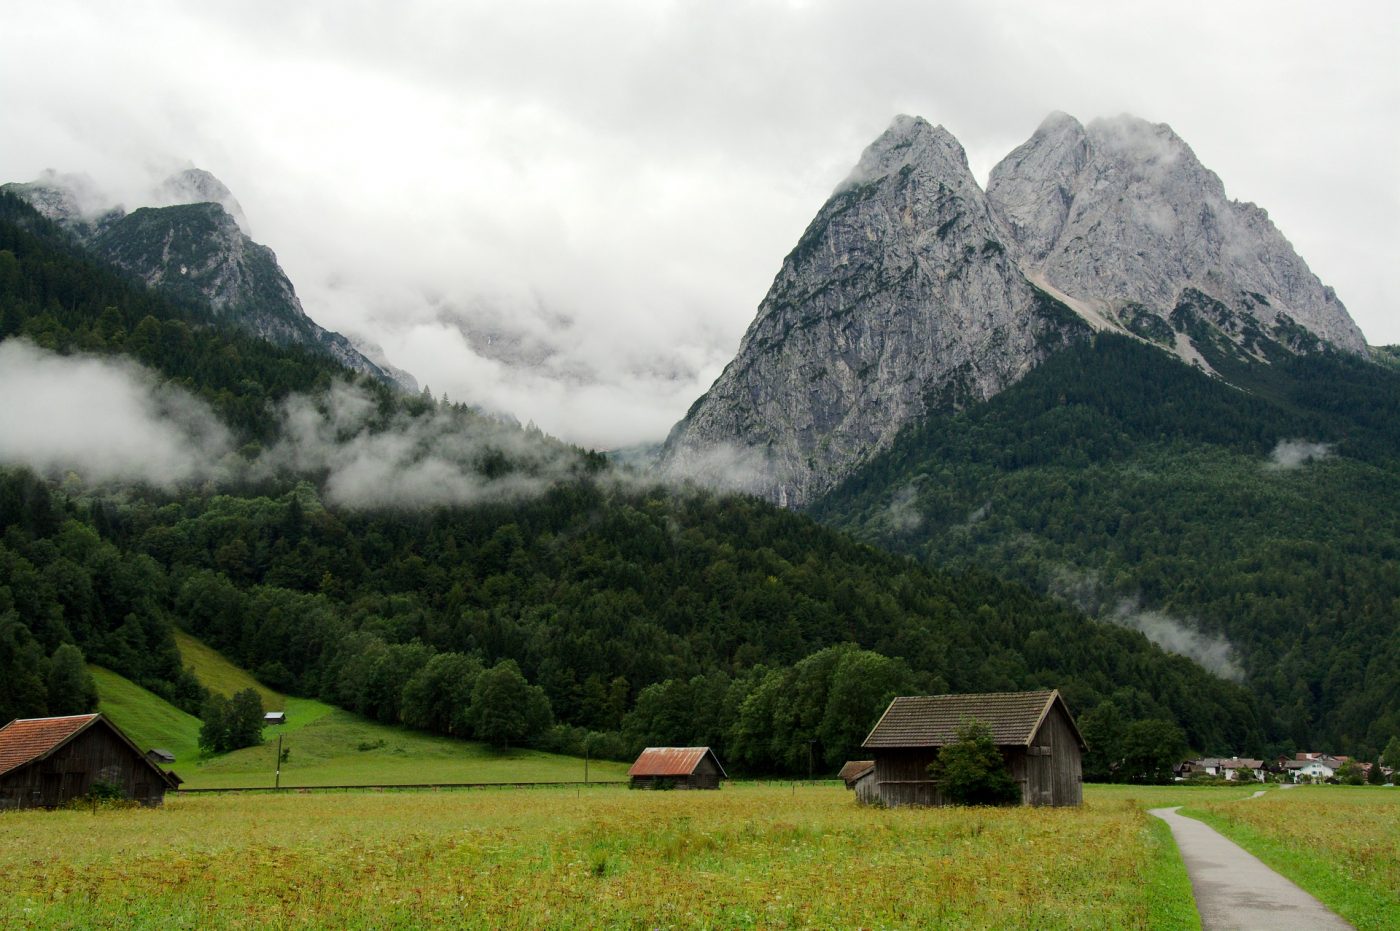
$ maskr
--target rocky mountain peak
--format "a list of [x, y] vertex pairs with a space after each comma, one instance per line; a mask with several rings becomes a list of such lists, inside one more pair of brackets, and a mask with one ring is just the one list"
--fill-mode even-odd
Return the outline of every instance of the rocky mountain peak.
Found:
[[1365, 342], [1333, 293], [1316, 279], [1261, 210], [1228, 200], [1222, 184], [1170, 127], [1124, 115], [1083, 124], [1068, 114], [1053, 113], [992, 171], [985, 194], [972, 176], [963, 147], [945, 129], [913, 116], [899, 116], [869, 147], [817, 214], [783, 264], [730, 365], [673, 430], [661, 455], [664, 468], [759, 493], [787, 506], [808, 503], [891, 442], [901, 428], [930, 414], [992, 397], [1070, 341], [1100, 329], [1132, 334], [1209, 371], [1209, 358], [1240, 357], [1262, 361], [1329, 345], [1364, 352]]
[[863, 153], [858, 163], [838, 188], [838, 192], [868, 184], [906, 169], [916, 167], [936, 174], [943, 170], [953, 177], [968, 171], [968, 163], [964, 149], [954, 136], [941, 126], [934, 126], [922, 118], [899, 114], [890, 125]]
[[1086, 128], [1058, 113], [992, 170], [987, 191], [994, 215], [1021, 252], [1029, 276], [1103, 318], [1107, 323], [1161, 343], [1193, 363], [1205, 364], [1195, 342], [1219, 343], [1216, 348], [1265, 359], [1269, 342], [1294, 352], [1319, 339], [1348, 351], [1365, 352], [1365, 340], [1331, 290], [1322, 285], [1261, 209], [1229, 200], [1222, 183], [1169, 126], [1125, 115], [1094, 120]]
[[82, 230], [90, 227], [103, 217], [113, 214], [120, 215], [121, 210], [98, 186], [89, 175], [74, 173], [62, 173], [47, 168], [35, 181], [0, 185], [0, 189], [21, 197], [43, 216], [71, 230]]
[[211, 203], [220, 205], [235, 222], [244, 234], [250, 235], [249, 225], [242, 207], [229, 189], [216, 177], [208, 171], [192, 167], [176, 173], [165, 179], [156, 189], [151, 206], [171, 206], [204, 203]]
[[208, 171], [189, 167], [164, 180], [147, 198], [149, 204], [128, 213], [113, 204], [89, 177], [47, 172], [33, 182], [3, 185], [3, 189], [22, 197], [43, 215], [60, 223], [91, 253], [177, 298], [206, 306], [217, 318], [274, 343], [303, 345], [325, 353], [351, 369], [415, 390], [417, 384], [409, 373], [372, 361], [343, 335], [323, 328], [306, 315], [291, 283], [270, 248], [251, 240], [241, 206], [226, 186]]
[[953, 408], [995, 395], [1064, 340], [1085, 329], [1073, 314], [1033, 288], [1022, 275], [971, 172], [962, 146], [944, 128], [904, 115], [866, 149], [854, 169], [820, 209], [779, 272], [733, 362], [672, 433], [662, 457], [666, 469], [752, 490], [788, 506], [810, 502], [870, 455], [888, 446], [903, 425], [933, 410]]

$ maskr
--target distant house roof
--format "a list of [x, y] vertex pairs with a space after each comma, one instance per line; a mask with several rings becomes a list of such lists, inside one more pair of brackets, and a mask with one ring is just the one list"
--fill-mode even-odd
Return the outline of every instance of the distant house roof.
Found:
[[86, 714], [69, 716], [14, 720], [0, 730], [0, 775], [47, 756], [98, 720], [99, 714]]
[[875, 766], [875, 761], [871, 760], [864, 760], [860, 761], [847, 761], [843, 766], [837, 776], [844, 781], [849, 782], [859, 777], [861, 774]]
[[1086, 746], [1057, 690], [1044, 691], [896, 697], [892, 702], [863, 744], [863, 748], [940, 747], [956, 740], [958, 727], [966, 720], [974, 719], [990, 728], [994, 742], [999, 746], [1028, 746], [1053, 706], [1059, 703], [1081, 747]]
[[708, 747], [671, 748], [667, 747], [650, 747], [643, 750], [628, 772], [628, 777], [665, 777], [688, 776], [692, 774], [700, 763], [707, 755], [712, 759], [722, 778], [728, 778], [717, 758]]
[[265, 723], [284, 723], [286, 719], [286, 713], [282, 711], [271, 711], [265, 713], [264, 718]]
[[175, 762], [175, 755], [169, 750], [162, 748], [152, 748], [147, 751], [146, 756], [156, 762], [169, 763]]
[[81, 715], [27, 719], [17, 719], [0, 729], [0, 776], [49, 756], [91, 727], [100, 723], [130, 748], [133, 753], [164, 779], [173, 789], [178, 783], [178, 777], [159, 768], [116, 727], [99, 713]]

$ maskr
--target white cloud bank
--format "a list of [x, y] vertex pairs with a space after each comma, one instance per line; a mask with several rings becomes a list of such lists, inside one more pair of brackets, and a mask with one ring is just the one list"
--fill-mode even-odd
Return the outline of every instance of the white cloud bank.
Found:
[[152, 373], [128, 361], [86, 356], [61, 356], [18, 339], [0, 345], [0, 464], [25, 466], [52, 478], [75, 474], [91, 485], [142, 484], [166, 490], [204, 481], [219, 483], [291, 473], [321, 480], [327, 501], [350, 508], [416, 508], [510, 500], [532, 496], [577, 474], [581, 459], [572, 448], [493, 420], [442, 408], [418, 417], [381, 413], [374, 397], [349, 384], [339, 383], [323, 396], [292, 395], [277, 412], [282, 422], [281, 438], [251, 463], [233, 452], [231, 436], [206, 404], [177, 387], [162, 385]]
[[578, 443], [607, 447], [659, 439], [724, 367], [784, 257], [825, 198], [896, 112], [915, 113], [947, 126], [964, 144], [979, 177], [1057, 108], [1086, 120], [1125, 111], [1173, 126], [1236, 197], [1261, 203], [1376, 342], [1400, 342], [1390, 257], [1400, 250], [1400, 197], [1391, 163], [1400, 143], [1393, 47], [1400, 7], [1382, 2], [1329, 9], [1289, 2], [1122, 7], [1109, 16], [1090, 3], [748, 2], [446, 3], [410, 0], [385, 8], [328, 1], [109, 4], [54, 0], [8, 9], [0, 78], [0, 180], [31, 180], [46, 168], [86, 172], [126, 201], [189, 161], [216, 174], [242, 203], [258, 239], [276, 250], [312, 317], [324, 326], [369, 339], [438, 394], [508, 412]]
[[179, 389], [159, 386], [149, 374], [132, 363], [88, 357], [61, 357], [22, 340], [8, 340], [0, 345], [0, 462], [25, 466], [48, 476], [72, 471], [94, 482], [143, 482], [164, 489], [224, 474], [223, 458], [231, 447], [228, 433], [205, 405]]
[[1315, 442], [1298, 439], [1285, 439], [1278, 441], [1266, 464], [1266, 468], [1273, 470], [1290, 470], [1299, 468], [1310, 462], [1323, 460], [1333, 456], [1333, 444]]

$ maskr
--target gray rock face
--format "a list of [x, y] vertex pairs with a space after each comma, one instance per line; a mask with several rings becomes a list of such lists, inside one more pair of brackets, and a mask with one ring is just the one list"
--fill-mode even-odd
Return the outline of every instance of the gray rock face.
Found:
[[931, 410], [989, 398], [1016, 380], [1052, 350], [1087, 329], [1072, 312], [1032, 286], [1021, 273], [956, 140], [946, 130], [903, 115], [865, 151], [858, 165], [822, 208], [782, 267], [733, 361], [666, 441], [665, 468], [755, 491], [791, 507], [809, 502], [873, 453], [888, 446], [902, 426]]
[[1093, 121], [1087, 129], [1065, 114], [1054, 114], [1024, 143], [992, 170], [987, 193], [996, 217], [1021, 250], [1028, 272], [1071, 297], [1091, 304], [1109, 319], [1149, 339], [1151, 328], [1190, 359], [1202, 346], [1188, 347], [1167, 329], [1193, 342], [1226, 340], [1244, 354], [1267, 358], [1266, 342], [1297, 350], [1298, 328], [1337, 348], [1366, 353], [1365, 340], [1332, 290], [1321, 283], [1259, 207], [1227, 199], [1222, 183], [1169, 127], [1126, 116]]
[[986, 195], [972, 178], [961, 146], [943, 128], [903, 115], [865, 151], [855, 169], [827, 201], [784, 263], [732, 362], [673, 430], [663, 450], [663, 469], [801, 507], [890, 443], [901, 428], [933, 411], [985, 399], [1014, 383], [1054, 350], [1095, 330], [1114, 329], [1158, 345], [1209, 371], [1209, 360], [1224, 354], [1259, 362], [1325, 345], [1365, 353], [1365, 340], [1329, 287], [1321, 284], [1259, 208], [1227, 200], [1221, 183], [1168, 127], [1126, 117], [1095, 122], [1086, 130], [1075, 118], [1057, 112], [993, 171]]
[[165, 206], [142, 207], [130, 213], [106, 203], [91, 181], [81, 176], [49, 174], [32, 183], [4, 185], [6, 189], [24, 198], [42, 214], [66, 227], [94, 254], [177, 298], [206, 304], [217, 317], [279, 345], [302, 345], [326, 353], [348, 368], [416, 391], [416, 382], [407, 373], [373, 362], [343, 335], [322, 328], [306, 315], [291, 283], [270, 248], [253, 241], [246, 233], [246, 220], [239, 222], [243, 211], [226, 187], [210, 173], [191, 168], [168, 179], [152, 198]]
[[209, 172], [195, 168], [190, 168], [169, 176], [157, 189], [154, 202], [150, 206], [172, 206], [203, 203], [219, 204], [234, 220], [245, 235], [251, 236], [249, 224], [241, 206], [232, 193], [221, 181]]

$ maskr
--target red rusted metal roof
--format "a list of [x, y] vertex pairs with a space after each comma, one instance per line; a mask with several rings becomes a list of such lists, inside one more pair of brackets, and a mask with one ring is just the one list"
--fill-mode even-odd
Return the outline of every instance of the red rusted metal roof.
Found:
[[42, 757], [64, 744], [99, 718], [98, 713], [70, 716], [15, 720], [0, 730], [0, 776]]
[[717, 759], [708, 747], [670, 748], [672, 747], [649, 747], [644, 750], [628, 771], [628, 777], [671, 777], [691, 775], [707, 754], [713, 759], [722, 776], [727, 777]]

